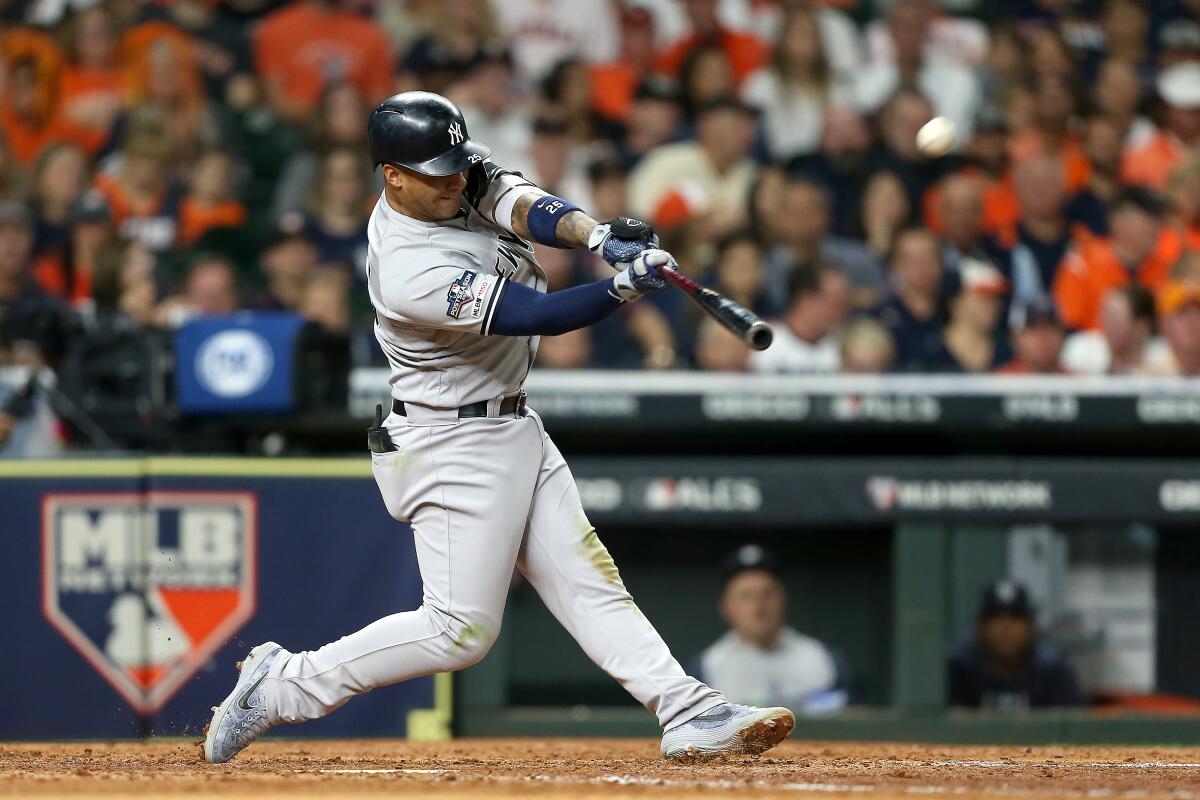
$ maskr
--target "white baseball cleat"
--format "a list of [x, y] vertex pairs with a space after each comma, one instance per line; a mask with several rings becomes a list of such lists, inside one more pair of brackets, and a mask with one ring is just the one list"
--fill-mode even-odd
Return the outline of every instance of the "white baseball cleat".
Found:
[[795, 725], [795, 716], [790, 710], [781, 707], [761, 708], [730, 703], [724, 703], [665, 732], [661, 744], [662, 757], [670, 759], [699, 759], [731, 754], [744, 754], [757, 755], [775, 746], [790, 734]]
[[204, 759], [211, 763], [224, 763], [277, 724], [279, 720], [271, 720], [265, 706], [265, 690], [263, 684], [272, 663], [284, 648], [273, 642], [267, 642], [252, 649], [240, 665], [240, 675], [233, 690], [218, 707], [213, 708], [213, 717], [206, 727], [203, 748]]

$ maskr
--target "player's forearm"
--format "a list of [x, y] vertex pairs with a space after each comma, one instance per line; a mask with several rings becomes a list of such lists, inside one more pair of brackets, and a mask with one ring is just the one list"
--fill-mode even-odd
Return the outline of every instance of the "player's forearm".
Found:
[[578, 210], [567, 213], [559, 222], [556, 228], [556, 235], [559, 241], [570, 248], [579, 248], [587, 246], [590, 235], [598, 222], [583, 212]]
[[506, 283], [492, 322], [486, 333], [512, 336], [557, 335], [591, 325], [605, 318], [621, 306], [623, 301], [615, 292], [612, 280], [603, 280], [549, 293], [543, 293], [517, 283]]
[[[582, 211], [575, 209], [567, 212], [559, 219], [554, 227], [554, 235], [560, 247], [574, 248], [587, 246], [589, 236], [598, 223]], [[534, 211], [535, 203], [548, 195], [530, 192], [519, 198], [513, 208], [511, 223], [513, 232], [525, 239], [536, 239], [530, 229], [530, 213]]]

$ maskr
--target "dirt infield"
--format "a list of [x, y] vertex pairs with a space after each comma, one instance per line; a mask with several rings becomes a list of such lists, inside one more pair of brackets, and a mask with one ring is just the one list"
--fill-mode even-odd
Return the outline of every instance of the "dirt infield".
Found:
[[414, 744], [398, 741], [331, 741], [263, 740], [225, 766], [201, 763], [195, 743], [176, 739], [136, 743], [46, 744], [0, 744], [0, 795], [146, 798], [176, 795], [269, 798], [293, 795], [419, 797], [687, 797], [720, 795], [798, 797], [808, 795], [880, 798], [944, 795], [967, 798], [1200, 798], [1200, 749], [1177, 749], [956, 747], [910, 745], [789, 742], [758, 759], [741, 758], [690, 765], [667, 763], [657, 757], [657, 742], [646, 740], [463, 740], [434, 744]]

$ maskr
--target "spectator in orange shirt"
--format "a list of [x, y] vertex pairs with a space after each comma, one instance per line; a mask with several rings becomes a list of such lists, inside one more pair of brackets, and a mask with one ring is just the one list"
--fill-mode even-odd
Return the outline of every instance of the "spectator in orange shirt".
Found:
[[1135, 280], [1155, 292], [1166, 279], [1172, 265], [1157, 252], [1162, 224], [1166, 209], [1165, 202], [1156, 192], [1139, 187], [1134, 187], [1124, 191], [1113, 204], [1109, 218], [1111, 235], [1108, 239], [1090, 238], [1080, 242], [1067, 254], [1056, 276], [1053, 292], [1064, 322], [1071, 328], [1085, 330], [1096, 329], [1099, 325], [1101, 303], [1110, 290]]
[[0, 127], [11, 155], [20, 165], [29, 166], [47, 144], [66, 137], [69, 132], [62, 118], [55, 114], [55, 89], [61, 56], [52, 40], [40, 33], [18, 28], [4, 34], [0, 42], [4, 55], [4, 78], [3, 104], [0, 108]]
[[1053, 302], [1046, 298], [1039, 298], [1025, 306], [1013, 309], [1009, 319], [1014, 359], [994, 370], [998, 374], [1017, 375], [1040, 374], [1069, 374], [1059, 363], [1065, 336], [1065, 330]]
[[615, 61], [590, 66], [591, 97], [593, 109], [603, 117], [623, 121], [628, 118], [637, 88], [641, 82], [653, 69], [655, 48], [654, 43], [655, 30], [653, 17], [646, 8], [630, 7], [622, 11], [620, 21], [620, 54]]
[[968, 155], [974, 163], [974, 170], [981, 182], [984, 211], [983, 228], [986, 233], [995, 236], [1008, 229], [1017, 222], [1020, 212], [1015, 183], [1008, 156], [1008, 124], [1002, 112], [994, 106], [986, 106], [976, 115], [975, 130], [968, 147]]
[[150, 4], [148, 8], [140, 8], [140, 18], [162, 19], [169, 22], [189, 37], [195, 49], [195, 59], [208, 95], [215, 98], [225, 96], [229, 83], [252, 72], [250, 53], [250, 26], [238, 19], [232, 3], [222, 3], [211, 0], [170, 0], [170, 2]]
[[95, 188], [105, 197], [112, 213], [114, 227], [123, 238], [135, 240], [153, 252], [161, 252], [170, 248], [176, 239], [179, 198], [177, 190], [169, 176], [170, 145], [164, 129], [151, 121], [138, 121], [126, 139], [119, 164], [112, 172], [99, 174], [95, 181]]
[[[1000, 109], [993, 106], [985, 106], [976, 117], [974, 132], [968, 144], [966, 154], [970, 163], [959, 172], [979, 182], [983, 207], [982, 231], [989, 236], [1003, 237], [1009, 234], [1019, 219], [1020, 211], [1013, 173], [1009, 166], [1008, 141], [1009, 130], [1006, 118]], [[933, 186], [924, 195], [922, 212], [927, 225], [939, 233], [944, 228], [940, 213], [941, 186]], [[1009, 241], [1001, 241], [1006, 246], [1013, 244]]]
[[256, 68], [265, 80], [270, 104], [285, 120], [302, 123], [328, 85], [344, 81], [354, 82], [373, 103], [392, 94], [392, 56], [390, 43], [382, 30], [373, 22], [345, 8], [340, 0], [305, 0], [283, 6], [262, 19], [254, 41]]
[[186, 247], [192, 246], [208, 231], [214, 228], [237, 227], [245, 222], [248, 209], [233, 195], [233, 162], [228, 152], [221, 150], [210, 150], [199, 155], [193, 163], [189, 191], [180, 203], [180, 226], [177, 244]]
[[667, 48], [658, 58], [657, 67], [659, 71], [674, 76], [678, 74], [688, 55], [695, 49], [702, 46], [716, 46], [724, 52], [730, 64], [734, 81], [738, 84], [750, 74], [766, 63], [769, 57], [769, 47], [757, 37], [725, 28], [720, 22], [717, 15], [717, 0], [684, 0], [684, 9], [690, 24], [690, 34]]
[[124, 80], [116, 52], [116, 37], [109, 12], [101, 5], [95, 5], [77, 12], [68, 22], [67, 35], [69, 62], [63, 70], [59, 82], [59, 111], [79, 133], [76, 141], [93, 155], [107, 142], [111, 128], [123, 106], [125, 98]]
[[1171, 170], [1188, 156], [1200, 154], [1200, 62], [1185, 62], [1173, 66], [1158, 74], [1157, 90], [1165, 106], [1165, 128], [1152, 136], [1141, 146], [1126, 151], [1122, 165], [1122, 176], [1125, 182], [1145, 185], [1161, 190], [1165, 185]]
[[117, 123], [117, 139], [128, 126], [137, 124], [132, 117], [153, 118], [165, 132], [172, 162], [186, 164], [200, 150], [220, 144], [221, 135], [217, 120], [218, 112], [209, 102], [206, 96], [194, 45], [187, 36], [169, 24], [159, 21], [140, 24], [123, 37], [122, 46], [127, 65], [130, 105], [133, 110]]
[[1077, 192], [1086, 186], [1089, 178], [1090, 166], [1084, 153], [1080, 136], [1070, 127], [1077, 110], [1078, 100], [1067, 78], [1057, 75], [1040, 75], [1035, 80], [1035, 116], [1033, 129], [1014, 135], [1010, 142], [1010, 152], [1015, 164], [1037, 155], [1050, 155], [1062, 160], [1064, 185], [1069, 194]]

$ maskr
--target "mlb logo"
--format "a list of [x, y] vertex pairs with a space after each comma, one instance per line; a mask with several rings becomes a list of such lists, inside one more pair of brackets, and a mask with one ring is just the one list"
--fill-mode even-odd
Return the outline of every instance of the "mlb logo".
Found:
[[43, 611], [47, 618], [132, 707], [145, 716], [159, 710], [249, 619], [255, 611], [257, 506], [254, 494], [172, 491], [93, 494], [46, 494], [43, 499]]

